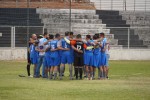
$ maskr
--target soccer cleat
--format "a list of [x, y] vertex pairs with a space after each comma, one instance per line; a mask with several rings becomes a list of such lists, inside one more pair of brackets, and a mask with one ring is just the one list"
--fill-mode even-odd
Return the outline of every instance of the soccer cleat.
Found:
[[33, 78], [33, 76], [31, 75], [27, 77]]
[[91, 80], [93, 80], [92, 76], [90, 79]]
[[109, 77], [108, 76], [105, 78], [109, 80]]

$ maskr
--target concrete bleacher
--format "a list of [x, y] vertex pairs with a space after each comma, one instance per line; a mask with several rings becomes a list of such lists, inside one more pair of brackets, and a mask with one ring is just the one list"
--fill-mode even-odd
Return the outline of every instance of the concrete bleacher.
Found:
[[[38, 14], [36, 14], [36, 9], [32, 8], [33, 9], [29, 9], [29, 24], [27, 24], [27, 9], [25, 8], [0, 8], [0, 33], [2, 33], [2, 36], [0, 38], [0, 47], [10, 47], [11, 45], [12, 29], [13, 26], [15, 26], [15, 46], [18, 47], [25, 47], [27, 42], [27, 27], [25, 26], [29, 25], [30, 28], [29, 29], [30, 35], [34, 33], [41, 34], [42, 34], [43, 28], [39, 26], [43, 26], [43, 24], [42, 24]], [[38, 26], [36, 27], [30, 27], [32, 26]]]
[[132, 11], [120, 11], [120, 15], [122, 15], [122, 18], [127, 21], [128, 25], [129, 23], [131, 27], [134, 31], [134, 34], [138, 35], [141, 40], [143, 40], [143, 44], [146, 45], [150, 46], [150, 12], [140, 11], [134, 11], [136, 12]]
[[[91, 29], [93, 33], [102, 32], [103, 32], [104, 28], [106, 28], [105, 26], [107, 25], [103, 24], [102, 25], [102, 20], [98, 18], [99, 17], [95, 14], [95, 10], [74, 10], [76, 9], [72, 10], [71, 20], [71, 24], [72, 30], [73, 31], [80, 33], [90, 33], [90, 31]], [[41, 19], [44, 24], [45, 27], [48, 28], [48, 32], [52, 32], [53, 34], [53, 31], [51, 29], [55, 30], [54, 33], [58, 33], [56, 32], [62, 33], [66, 31], [67, 30], [68, 32], [69, 22], [69, 14], [68, 10], [64, 9], [59, 10], [53, 9], [37, 9], [37, 13], [38, 13]], [[59, 26], [58, 28], [57, 30], [57, 26]], [[109, 33], [108, 31], [107, 33]]]
[[123, 47], [128, 47], [128, 45], [128, 43], [130, 48], [131, 47], [139, 47], [143, 48], [148, 47], [143, 44], [143, 40], [141, 40], [137, 34], [133, 34], [135, 33], [134, 31], [136, 30], [131, 29], [129, 30], [130, 34], [129, 36], [130, 38], [129, 43], [128, 42], [128, 27], [130, 27], [130, 24], [126, 23], [126, 19], [122, 19], [122, 17], [124, 16], [120, 15], [119, 11], [105, 10], [97, 10], [96, 13], [98, 14], [100, 19], [102, 19], [102, 23], [107, 25], [105, 26], [108, 28], [110, 28], [110, 33], [113, 34], [114, 34], [114, 38], [117, 39], [118, 39], [118, 45], [123, 45]]

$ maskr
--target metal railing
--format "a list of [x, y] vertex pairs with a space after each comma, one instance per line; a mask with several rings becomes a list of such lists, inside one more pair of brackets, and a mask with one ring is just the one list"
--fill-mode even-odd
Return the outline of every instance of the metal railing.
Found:
[[91, 0], [91, 2], [94, 2], [96, 7], [96, 9], [107, 10], [113, 10], [128, 11], [126, 10], [138, 11], [140, 10], [141, 12], [141, 10], [146, 12], [149, 11], [150, 11], [150, 0]]
[[[129, 48], [127, 49], [136, 48], [140, 49], [143, 48], [149, 48], [150, 46], [150, 28], [148, 27], [114, 27], [107, 27], [107, 29], [110, 29], [110, 33], [107, 33], [106, 36], [107, 37], [109, 41], [112, 46], [112, 47], [123, 48]], [[27, 26], [0, 26], [0, 34], [1, 32], [0, 41], [0, 46], [1, 48], [8, 47], [14, 49], [17, 47], [26, 47], [27, 45], [27, 35], [28, 35], [26, 30]], [[38, 35], [43, 33], [44, 31], [44, 27], [40, 26], [30, 26], [29, 29], [29, 33], [30, 31], [29, 37], [31, 37], [31, 34], [35, 33], [38, 34]], [[90, 34], [90, 35], [94, 35], [96, 33], [82, 33], [82, 37], [85, 37], [85, 35]]]

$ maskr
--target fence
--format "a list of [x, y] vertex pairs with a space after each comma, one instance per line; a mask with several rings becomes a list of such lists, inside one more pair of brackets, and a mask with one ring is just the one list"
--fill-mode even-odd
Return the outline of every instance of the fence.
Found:
[[135, 11], [140, 11], [138, 10], [146, 11], [144, 12], [150, 11], [150, 0], [91, 0], [91, 2], [95, 2], [95, 5], [97, 9], [106, 10], [115, 10], [126, 11], [130, 10]]
[[[113, 47], [126, 48], [130, 49], [131, 48], [148, 48], [150, 45], [150, 28], [148, 27], [142, 28], [144, 27], [136, 27], [132, 28], [126, 27], [107, 27], [107, 29], [110, 29], [110, 33], [107, 33], [106, 36], [110, 42], [110, 43], [112, 46]], [[0, 26], [0, 48], [9, 47], [13, 49], [17, 47], [26, 47], [27, 45], [27, 35], [28, 37], [27, 31], [27, 27], [25, 26]], [[33, 27], [29, 27], [29, 36], [34, 33], [38, 34], [42, 34], [44, 32], [45, 28], [40, 26], [31, 26]], [[90, 34], [92, 35], [95, 33], [87, 32], [85, 33], [81, 33], [84, 38], [86, 34]], [[77, 34], [76, 32], [75, 36]], [[100, 30], [99, 32], [101, 32]]]

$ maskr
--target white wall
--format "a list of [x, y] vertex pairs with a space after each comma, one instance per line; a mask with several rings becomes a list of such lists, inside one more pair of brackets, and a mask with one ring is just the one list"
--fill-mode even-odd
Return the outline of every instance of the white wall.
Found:
[[[130, 50], [126, 49], [113, 49], [111, 50], [110, 51], [110, 57], [111, 55], [110, 59], [113, 60], [150, 60], [150, 49], [128, 49]], [[0, 60], [25, 60], [27, 58], [26, 56], [27, 52], [26, 54], [26, 49], [0, 49]]]

